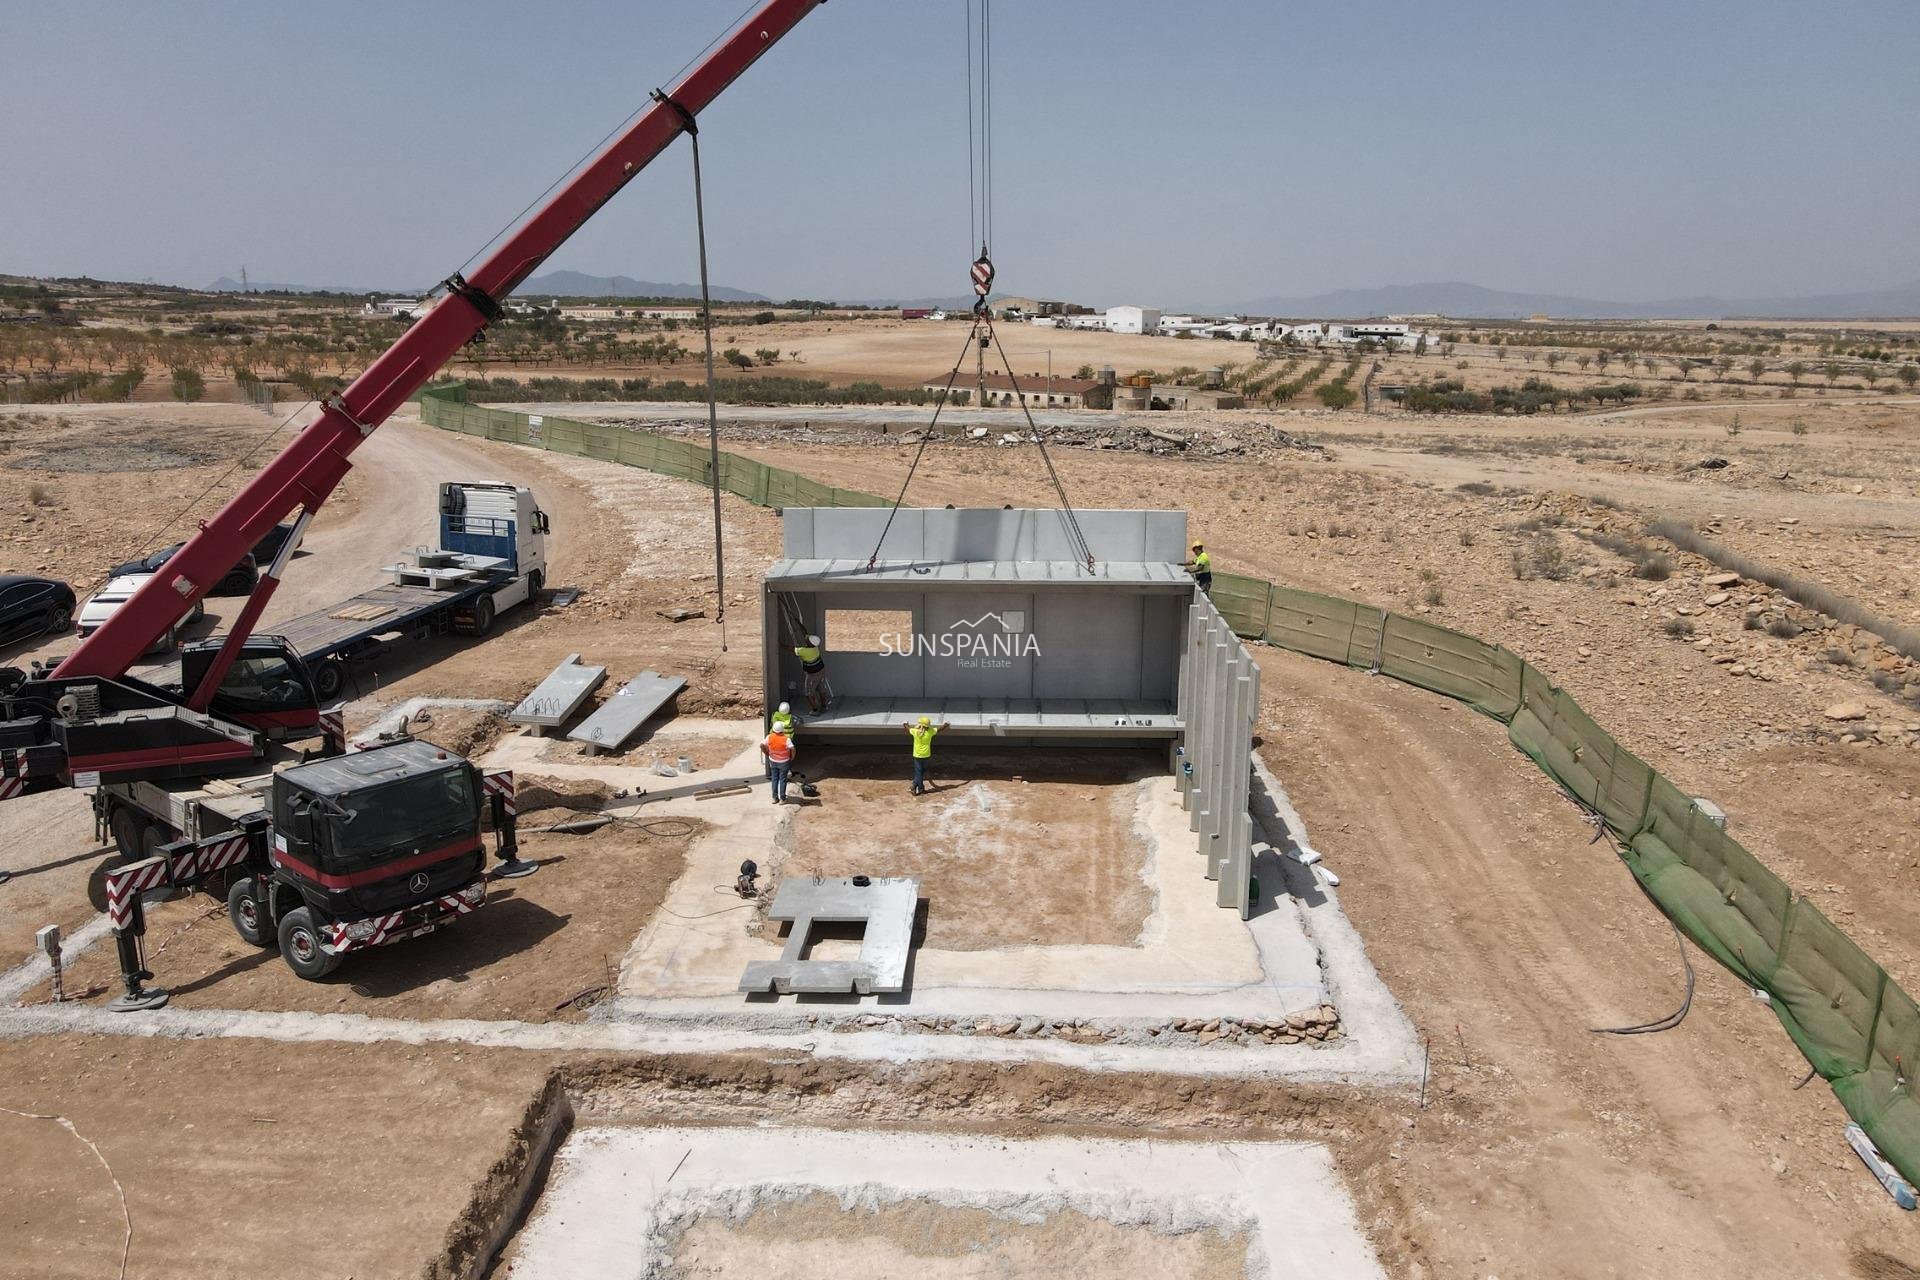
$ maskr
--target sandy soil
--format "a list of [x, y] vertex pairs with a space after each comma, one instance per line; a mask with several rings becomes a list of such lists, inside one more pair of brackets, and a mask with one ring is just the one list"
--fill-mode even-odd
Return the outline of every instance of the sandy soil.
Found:
[[931, 1280], [1058, 1276], [1064, 1260], [1072, 1259], [1072, 1274], [1090, 1280], [1131, 1280], [1146, 1275], [1174, 1280], [1233, 1280], [1246, 1274], [1246, 1238], [1213, 1231], [1168, 1236], [1140, 1227], [1122, 1227], [1073, 1211], [1061, 1212], [1038, 1224], [1014, 1221], [985, 1211], [916, 1200], [872, 1210], [844, 1211], [835, 1197], [818, 1194], [761, 1208], [739, 1222], [704, 1217], [683, 1230], [666, 1275], [674, 1280], [777, 1274], [796, 1280], [840, 1280], [849, 1275], [912, 1275]]
[[[944, 380], [966, 341], [967, 320], [834, 320], [829, 324], [773, 324], [752, 331], [767, 338], [758, 344], [800, 351], [801, 360], [765, 372], [784, 372], [796, 378], [825, 378], [831, 382], [875, 381], [884, 386], [920, 386], [924, 381]], [[1053, 328], [1001, 321], [994, 326], [1018, 377], [1036, 374], [1046, 379], [1046, 352], [1051, 351], [1055, 378], [1069, 376], [1082, 365], [1111, 366], [1123, 378], [1138, 368], [1208, 367], [1248, 361], [1255, 354], [1253, 345], [1202, 338], [1193, 340]], [[987, 367], [1001, 369], [995, 351], [988, 351]]]
[[1131, 945], [1151, 908], [1151, 894], [1141, 873], [1145, 847], [1133, 828], [1136, 781], [1161, 771], [1147, 754], [1056, 753], [1045, 759], [971, 750], [937, 752], [932, 791], [916, 800], [907, 794], [911, 767], [905, 752], [842, 752], [802, 758], [796, 765], [823, 788], [824, 802], [799, 806], [794, 851], [777, 870], [782, 875], [844, 876], [863, 873], [918, 877], [923, 897], [935, 904], [925, 918], [924, 944], [946, 950], [979, 950], [1036, 943]]
[[[1387, 981], [1432, 1039], [1434, 1079], [1425, 1113], [1386, 1100], [997, 1068], [910, 1069], [859, 1082], [841, 1068], [738, 1063], [676, 1079], [675, 1107], [746, 1096], [773, 1117], [801, 1104], [910, 1122], [1306, 1132], [1332, 1140], [1390, 1270], [1406, 1275], [1911, 1275], [1920, 1243], [1840, 1141], [1841, 1110], [1822, 1086], [1793, 1089], [1805, 1068], [1767, 1010], [1703, 958], [1693, 1012], [1676, 1032], [1616, 1041], [1585, 1029], [1654, 1017], [1679, 1002], [1673, 935], [1603, 845], [1490, 722], [1415, 690], [1265, 651], [1264, 751], [1347, 887], [1342, 897]], [[1205, 463], [1063, 450], [1062, 473], [1081, 504], [1186, 506], [1222, 566], [1404, 608], [1517, 648], [1565, 683], [1620, 738], [1688, 788], [1722, 799], [1754, 851], [1818, 900], [1909, 986], [1920, 984], [1916, 750], [1823, 737], [1821, 708], [1847, 697], [1893, 726], [1911, 713], [1860, 670], [1819, 660], [1832, 634], [1784, 640], [1741, 627], [1743, 605], [1704, 606], [1706, 563], [1679, 555], [1669, 582], [1645, 582], [1588, 538], [1656, 514], [1723, 515], [1720, 538], [1911, 620], [1920, 431], [1911, 404], [1810, 408], [1804, 437], [1777, 419], [1727, 435], [1724, 409], [1684, 408], [1605, 421], [1434, 423], [1318, 413], [1246, 415], [1325, 439], [1332, 462], [1276, 454]], [[471, 1108], [492, 1117], [505, 1060], [453, 1051], [52, 1039], [0, 1045], [0, 1105], [72, 1116], [117, 1168], [131, 1161], [142, 1275], [274, 1274], [288, 1253], [236, 1260], [224, 1239], [271, 1236], [279, 1199], [307, 1194], [316, 1169], [360, 1234], [329, 1239], [325, 1262], [343, 1274], [412, 1274], [438, 1244], [481, 1155], [444, 1137]], [[755, 709], [759, 682], [754, 574], [777, 546], [778, 518], [728, 499], [730, 652], [710, 621], [667, 624], [655, 610], [714, 599], [700, 490], [639, 473], [396, 425], [368, 445], [399, 449], [422, 481], [453, 462], [534, 483], [555, 519], [556, 585], [587, 588], [574, 607], [521, 616], [483, 644], [452, 640], [377, 667], [382, 695], [520, 696], [569, 651], [610, 663], [616, 680], [647, 666], [690, 676], [686, 708]], [[532, 1017], [599, 979], [678, 871], [680, 841], [617, 828], [589, 837], [528, 837], [532, 856], [563, 857], [464, 927], [367, 957], [314, 987], [239, 945], [205, 898], [160, 907], [149, 943], [183, 1006], [341, 1009], [418, 1016]], [[9, 804], [7, 849], [0, 945], [23, 952], [37, 914], [77, 922], [93, 854], [86, 808], [65, 794]], [[48, 1201], [26, 1187], [6, 1191], [0, 1246], [60, 1274], [93, 1275], [116, 1240], [115, 1209], [76, 1152], [21, 1134], [35, 1154], [15, 1171], [67, 1166], [74, 1182]], [[0, 468], [0, 487], [51, 478], [60, 505], [11, 547], [20, 567], [104, 564], [118, 511], [192, 490], [188, 467], [142, 473], [136, 485]], [[1046, 502], [1028, 450], [930, 448], [913, 501]], [[748, 449], [847, 486], [897, 484], [906, 455], [890, 443]], [[73, 411], [72, 420], [147, 414], [139, 448], [205, 424], [209, 442], [262, 418], [235, 407], [111, 406]], [[326, 1104], [325, 1121], [259, 1126], [233, 1081], [284, 1075], [271, 1118]], [[1062, 876], [1045, 849], [1025, 881], [1062, 889], [1049, 920], [1084, 922], [1088, 872]], [[836, 804], [799, 818], [848, 813], [903, 786], [904, 758], [867, 784], [832, 775]], [[1514, 577], [1511, 560], [1546, 533], [1570, 560], [1566, 578]], [[393, 517], [364, 467], [330, 517], [343, 523]], [[319, 582], [363, 572], [328, 552], [296, 566]], [[1711, 658], [1748, 644], [1766, 678], [1735, 675]], [[379, 1120], [358, 1143], [337, 1138], [365, 1112]], [[361, 1154], [382, 1136], [402, 1154], [372, 1162]], [[1686, 469], [1709, 451], [1734, 464], [1713, 472]], [[99, 952], [75, 983], [99, 983], [108, 971]], [[1696, 621], [1690, 640], [1665, 634], [1676, 615]], [[236, 1183], [286, 1194], [232, 1196]]]
[[1261, 650], [1268, 713], [1283, 727], [1261, 752], [1289, 790], [1325, 858], [1343, 876], [1342, 900], [1382, 975], [1432, 1044], [1431, 1098], [1369, 1185], [1382, 1234], [1396, 1241], [1411, 1275], [1485, 1275], [1553, 1275], [1848, 1276], [1857, 1246], [1914, 1255], [1911, 1223], [1860, 1170], [1840, 1136], [1846, 1114], [1819, 1084], [1794, 1090], [1806, 1067], [1765, 1005], [1696, 950], [1699, 987], [1688, 1019], [1674, 1032], [1625, 1038], [1596, 1035], [1588, 1027], [1634, 1024], [1671, 1011], [1682, 997], [1674, 935], [1609, 849], [1492, 721], [1417, 690], [1299, 657]]
[[[176, 1007], [286, 1009], [396, 1017], [544, 1020], [583, 1017], [591, 998], [560, 1008], [570, 998], [607, 985], [625, 949], [659, 907], [669, 885], [681, 874], [686, 846], [699, 833], [696, 821], [664, 818], [616, 824], [585, 835], [525, 833], [521, 856], [541, 865], [533, 877], [496, 882], [482, 910], [436, 933], [353, 956], [318, 984], [298, 980], [272, 949], [255, 948], [241, 940], [228, 924], [223, 901], [205, 892], [162, 904], [148, 911], [147, 956]], [[78, 959], [68, 970], [68, 993], [96, 999], [119, 992], [113, 949], [104, 945]], [[546, 825], [567, 813], [548, 810], [526, 819], [528, 827]], [[47, 998], [44, 986], [27, 997], [33, 1003]]]
[[[242, 1280], [419, 1276], [438, 1258], [453, 1224], [509, 1138], [547, 1069], [529, 1056], [332, 1045], [320, 1062], [312, 1052], [269, 1043], [39, 1037], [0, 1045], [0, 1203], [0, 1241], [8, 1274], [38, 1280], [99, 1280], [118, 1276], [126, 1228], [114, 1180], [123, 1188], [134, 1228], [126, 1276]], [[64, 1128], [10, 1112], [63, 1116], [99, 1148], [111, 1174]]]

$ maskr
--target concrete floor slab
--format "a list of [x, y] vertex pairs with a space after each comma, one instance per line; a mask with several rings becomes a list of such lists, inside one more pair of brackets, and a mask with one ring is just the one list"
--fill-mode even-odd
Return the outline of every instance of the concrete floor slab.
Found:
[[[914, 954], [908, 991], [881, 1001], [893, 1012], [947, 1016], [1113, 1018], [1237, 1017], [1274, 1020], [1317, 1007], [1329, 999], [1316, 950], [1292, 911], [1270, 910], [1245, 923], [1216, 906], [1171, 776], [1136, 783], [1134, 832], [1147, 848], [1144, 871], [1154, 898], [1145, 926], [1133, 945], [1015, 946], [965, 952], [921, 947]], [[607, 1015], [725, 1016], [742, 1012], [736, 981], [747, 965], [777, 957], [779, 948], [732, 914], [713, 913], [713, 885], [730, 882], [743, 856], [773, 867], [792, 849], [792, 809], [745, 805], [736, 823], [689, 848], [687, 869], [623, 962], [618, 997]]]
[[[1291, 965], [1315, 956], [1329, 999], [1338, 1007], [1342, 1038], [1324, 1043], [1196, 1044], [1194, 1038], [1120, 1038], [1096, 1044], [1049, 1037], [910, 1033], [897, 1005], [752, 1004], [729, 992], [723, 1003], [692, 999], [676, 1009], [652, 1001], [609, 999], [583, 1024], [446, 1019], [415, 1021], [342, 1014], [168, 1008], [132, 1017], [85, 1004], [0, 1008], [0, 1035], [84, 1034], [168, 1038], [258, 1038], [300, 1043], [456, 1043], [530, 1051], [787, 1053], [868, 1062], [949, 1060], [1053, 1063], [1103, 1071], [1174, 1071], [1199, 1076], [1245, 1076], [1408, 1089], [1422, 1079], [1421, 1052], [1415, 1029], [1367, 958], [1363, 941], [1341, 910], [1337, 894], [1306, 869], [1270, 851], [1256, 861], [1265, 910], [1242, 928], [1265, 948], [1293, 950]], [[769, 806], [758, 788], [699, 800], [696, 788], [727, 777], [760, 778], [753, 722], [680, 718], [655, 733], [664, 752], [677, 741], [734, 739], [741, 749], [729, 765], [686, 779], [663, 779], [640, 766], [543, 760], [550, 742], [526, 736], [507, 738], [484, 764], [653, 792], [632, 814], [700, 816], [730, 849], [726, 878], [703, 885], [698, 910], [713, 912], [713, 884], [730, 883], [741, 857], [763, 857], [766, 837], [758, 822], [790, 811]], [[1087, 1010], [1143, 1008], [1137, 996], [1080, 991], [956, 989], [941, 995], [955, 1001], [976, 996], [1002, 1001], [999, 1008], [1054, 1007], [1071, 1019], [1107, 1016]], [[1253, 815], [1260, 836], [1281, 852], [1307, 841], [1303, 825], [1273, 775], [1256, 758]], [[46, 979], [46, 960], [39, 956], [0, 976], [0, 1007]], [[1185, 1019], [1204, 1017], [1228, 993], [1161, 1001]], [[68, 936], [67, 954], [77, 956], [106, 935], [104, 915]], [[1231, 914], [1210, 906], [1204, 919], [1236, 923]], [[1184, 822], [1168, 835], [1185, 842]]]
[[[1383, 1277], [1327, 1149], [1316, 1144], [1246, 1142], [1233, 1144], [980, 1137], [777, 1128], [582, 1128], [558, 1149], [546, 1189], [509, 1251], [516, 1280], [620, 1280], [657, 1275], [673, 1264], [673, 1241], [690, 1220], [715, 1213], [736, 1220], [766, 1201], [826, 1190], [850, 1209], [917, 1200], [980, 1209], [1030, 1223], [1069, 1210], [1168, 1236], [1218, 1226], [1249, 1233], [1249, 1278], [1310, 1276], [1333, 1280]], [[1056, 1275], [1076, 1275], [1075, 1258], [1060, 1258]]]
[[[790, 922], [791, 932], [778, 960], [751, 962], [738, 983], [741, 992], [822, 993], [891, 993], [904, 987], [920, 883], [912, 878], [789, 879], [783, 882], [767, 913], [771, 919]], [[809, 958], [808, 947], [815, 923], [859, 923], [865, 926], [856, 958], [850, 961]]]

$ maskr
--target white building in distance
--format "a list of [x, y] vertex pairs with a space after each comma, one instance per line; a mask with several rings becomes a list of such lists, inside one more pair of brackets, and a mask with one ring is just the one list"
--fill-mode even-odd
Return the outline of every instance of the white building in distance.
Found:
[[1108, 308], [1105, 314], [1105, 328], [1114, 333], [1139, 334], [1158, 333], [1161, 315], [1158, 309], [1124, 305]]

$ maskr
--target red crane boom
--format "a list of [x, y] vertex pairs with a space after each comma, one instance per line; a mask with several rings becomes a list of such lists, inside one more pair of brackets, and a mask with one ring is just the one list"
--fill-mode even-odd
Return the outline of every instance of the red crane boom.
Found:
[[[352, 451], [500, 313], [499, 303], [632, 178], [663, 151], [707, 105], [823, 0], [768, 0], [593, 160], [565, 182], [541, 208], [468, 275], [449, 278], [445, 295], [343, 391], [327, 398], [320, 415], [190, 538], [178, 553], [53, 671], [54, 677], [120, 677], [276, 524], [298, 508], [311, 516], [349, 471]], [[242, 640], [253, 619], [244, 617], [235, 628]]]

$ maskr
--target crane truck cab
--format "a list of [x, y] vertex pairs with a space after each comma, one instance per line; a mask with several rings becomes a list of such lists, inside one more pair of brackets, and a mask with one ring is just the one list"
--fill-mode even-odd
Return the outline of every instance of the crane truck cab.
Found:
[[316, 980], [332, 972], [349, 952], [426, 934], [481, 905], [486, 895], [481, 820], [484, 782], [472, 763], [428, 743], [412, 740], [287, 767], [274, 773], [266, 800], [270, 827], [265, 878], [258, 870], [232, 883], [228, 897], [229, 915], [238, 934], [258, 946], [278, 946], [287, 964], [303, 979]]

